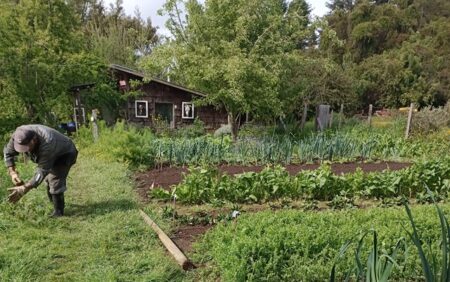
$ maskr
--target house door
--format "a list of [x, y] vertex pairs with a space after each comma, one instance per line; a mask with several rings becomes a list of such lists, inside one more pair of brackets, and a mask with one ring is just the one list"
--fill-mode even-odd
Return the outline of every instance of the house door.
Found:
[[155, 103], [155, 116], [165, 121], [171, 126], [172, 126], [173, 122], [173, 104], [169, 103]]

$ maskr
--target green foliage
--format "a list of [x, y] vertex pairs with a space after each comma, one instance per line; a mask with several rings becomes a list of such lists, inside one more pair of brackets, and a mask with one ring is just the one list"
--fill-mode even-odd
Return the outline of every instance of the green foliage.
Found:
[[[441, 232], [440, 242], [441, 254], [439, 258], [438, 254], [430, 247], [431, 243], [428, 243], [428, 252], [425, 251], [423, 247], [424, 243], [419, 234], [415, 220], [414, 221], [410, 207], [406, 203], [405, 206], [406, 212], [412, 228], [412, 232], [408, 232], [408, 234], [418, 251], [422, 267], [424, 277], [426, 282], [444, 281], [448, 281], [450, 277], [450, 229], [447, 218], [441, 208], [434, 202], [434, 205], [438, 213]], [[427, 186], [428, 193], [430, 191]], [[429, 195], [433, 198], [432, 194]]]
[[[280, 87], [280, 77], [287, 68], [281, 64], [280, 59], [311, 43], [312, 31], [308, 30], [309, 16], [308, 6], [304, 0], [288, 1], [271, 0], [263, 2], [254, 0], [248, 1], [208, 1], [202, 4], [196, 1], [172, 0], [166, 2], [162, 13], [170, 17], [167, 26], [174, 38], [156, 49], [153, 53], [141, 61], [141, 67], [153, 76], [165, 75], [170, 71], [171, 78], [180, 83], [208, 93], [205, 103], [224, 106], [231, 116], [233, 126], [232, 133], [236, 138], [240, 114], [248, 112], [260, 119], [268, 119], [282, 114], [281, 100], [277, 92]], [[184, 18], [179, 15], [183, 7], [188, 17]]]
[[151, 167], [155, 166], [155, 161], [157, 157], [155, 148], [152, 143], [155, 137], [150, 130], [140, 130], [132, 126], [128, 127], [122, 122], [118, 122], [114, 127], [109, 128], [102, 122], [99, 126], [99, 140], [93, 143], [93, 136], [90, 128], [80, 128], [75, 139], [78, 145], [91, 155], [109, 161], [120, 161], [125, 163], [131, 168], [135, 169]]
[[208, 203], [216, 201], [228, 201], [234, 203], [257, 203], [271, 201], [284, 198], [293, 199], [321, 200], [330, 201], [329, 206], [335, 209], [350, 208], [355, 207], [354, 197], [374, 198], [378, 199], [393, 198], [402, 196], [411, 197], [418, 196], [419, 201], [423, 201], [422, 188], [424, 183], [429, 186], [431, 191], [441, 198], [447, 198], [450, 187], [450, 158], [441, 158], [443, 159], [418, 162], [406, 169], [395, 171], [374, 172], [365, 174], [360, 170], [355, 172], [339, 176], [332, 173], [330, 166], [324, 165], [316, 170], [299, 172], [296, 176], [290, 176], [282, 166], [266, 167], [261, 173], [249, 172], [239, 174], [234, 177], [219, 174], [217, 169], [205, 167], [191, 169], [182, 182], [173, 188], [173, 192], [180, 201], [193, 204]]
[[449, 14], [441, 12], [450, 8], [448, 1], [437, 0], [425, 1], [416, 1], [376, 1], [376, 3], [368, 1], [336, 1], [330, 4], [332, 11], [326, 18], [331, 28], [336, 32], [338, 39], [343, 41], [346, 45], [328, 47], [327, 40], [322, 48], [323, 56], [331, 56], [337, 62], [342, 65], [346, 74], [353, 77], [353, 89], [360, 98], [361, 105], [366, 109], [370, 103], [380, 107], [396, 107], [405, 106], [412, 102], [419, 103], [422, 107], [428, 105], [443, 106], [449, 98], [448, 85], [448, 71], [450, 50], [447, 45], [443, 44], [449, 33]]
[[36, 122], [45, 122], [49, 124], [55, 124], [58, 117], [67, 116], [67, 106], [64, 110], [53, 106], [56, 104], [62, 107], [71, 103], [67, 91], [71, 82], [65, 77], [64, 66], [68, 59], [82, 50], [82, 40], [76, 39], [79, 35], [77, 31], [79, 23], [69, 6], [63, 1], [57, 0], [53, 1], [20, 1], [16, 3], [10, 1], [2, 2], [1, 6], [0, 47], [0, 70], [2, 74], [1, 82], [7, 86], [0, 91], [5, 93], [15, 112], [7, 117], [11, 118], [17, 116]]
[[[89, 95], [81, 93], [84, 106], [87, 111], [96, 108], [101, 110], [109, 121], [114, 120], [120, 101], [115, 83], [111, 81], [107, 67], [107, 62], [95, 55], [86, 38], [94, 34], [84, 36], [82, 30], [85, 23], [79, 14], [76, 5], [71, 1], [54, 0], [50, 1], [30, 1], [3, 1], [0, 5], [1, 9], [0, 18], [0, 70], [2, 74], [0, 80], [0, 91], [2, 98], [0, 104], [0, 119], [2, 123], [2, 130], [11, 130], [19, 124], [28, 123], [41, 123], [56, 127], [59, 123], [68, 121], [73, 113], [72, 105], [73, 101], [69, 88], [73, 86], [88, 83], [95, 83], [95, 87], [90, 90]], [[99, 6], [95, 3], [84, 2], [85, 10], [93, 11]], [[89, 4], [93, 5], [92, 9], [86, 8]], [[124, 48], [115, 48], [120, 51]]]
[[[369, 230], [360, 237], [355, 253], [355, 261], [356, 267], [347, 272], [346, 282], [354, 272], [355, 278], [357, 281], [362, 280], [370, 282], [384, 282], [388, 281], [394, 266], [400, 266], [396, 261], [398, 255], [406, 256], [407, 252], [407, 246], [404, 238], [399, 239], [395, 246], [390, 249], [392, 249], [390, 255], [384, 248], [381, 253], [379, 249], [378, 233], [374, 230]], [[363, 254], [365, 239], [364, 238], [372, 233], [373, 237], [371, 247], [366, 262], [366, 266], [364, 266], [361, 257]], [[337, 259], [341, 259], [342, 257], [348, 249], [352, 241], [350, 241], [342, 246]], [[337, 261], [333, 266], [330, 277], [330, 281], [336, 281], [336, 264], [339, 262]]]
[[133, 16], [127, 15], [126, 16], [122, 1], [116, 1], [108, 6], [103, 2], [95, 0], [96, 1], [84, 1], [84, 4], [76, 3], [80, 1], [73, 1], [76, 10], [83, 23], [82, 27], [88, 47], [91, 54], [101, 58], [108, 63], [120, 64], [131, 67], [135, 66], [137, 61], [140, 57], [151, 53], [153, 46], [158, 42], [159, 38], [156, 34], [156, 29], [152, 24], [151, 19], [143, 19], [138, 10]]
[[[202, 272], [206, 280], [243, 281], [261, 281], [270, 277], [270, 281], [326, 281], [341, 247], [350, 240], [359, 239], [370, 230], [376, 230], [377, 234], [376, 245], [366, 237], [358, 252], [358, 245], [350, 245], [346, 253], [359, 253], [361, 264], [364, 258], [370, 259], [369, 269], [373, 267], [388, 270], [388, 265], [391, 261], [386, 255], [393, 255], [399, 238], [407, 238], [407, 233], [398, 226], [409, 223], [403, 210], [396, 208], [382, 209], [376, 208], [365, 210], [353, 210], [321, 212], [310, 212], [290, 210], [275, 211], [266, 211], [255, 214], [243, 214], [234, 222], [220, 224], [205, 236], [196, 249], [196, 258], [209, 266], [207, 271]], [[408, 247], [408, 256], [405, 257], [403, 251], [398, 250], [396, 261], [399, 267], [393, 267], [389, 277], [391, 281], [413, 281], [421, 279], [420, 261], [416, 250]], [[424, 230], [422, 241], [431, 241], [431, 248], [435, 251], [440, 249], [439, 235], [440, 231], [434, 227], [439, 224], [437, 218], [428, 216], [433, 207], [425, 206], [414, 208], [420, 230]], [[355, 268], [355, 256], [349, 255], [340, 258], [336, 268], [336, 281], [344, 281], [347, 273]], [[379, 257], [374, 259], [375, 251]], [[448, 204], [444, 210], [448, 212]]]
[[177, 137], [186, 138], [194, 138], [199, 137], [205, 134], [205, 126], [204, 122], [197, 118], [196, 118], [193, 123], [193, 124], [185, 126], [181, 128], [177, 129], [176, 134]]
[[429, 107], [422, 109], [414, 114], [414, 121], [412, 127], [412, 132], [416, 134], [427, 134], [436, 131], [440, 130], [445, 127], [450, 126], [450, 103], [446, 103], [448, 104], [444, 107], [435, 108]]

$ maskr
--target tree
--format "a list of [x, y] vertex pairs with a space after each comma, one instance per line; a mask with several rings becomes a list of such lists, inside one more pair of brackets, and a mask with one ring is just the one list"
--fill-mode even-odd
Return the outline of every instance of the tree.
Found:
[[88, 82], [96, 82], [101, 92], [94, 92], [89, 106], [113, 105], [117, 97], [114, 91], [114, 85], [110, 86], [109, 82], [106, 78], [107, 73], [106, 64], [99, 58], [86, 52], [86, 46], [78, 16], [74, 11], [72, 6], [61, 0], [46, 1], [42, 0], [25, 0], [17, 2], [13, 1], [0, 3], [0, 90], [2, 97], [0, 104], [0, 121], [12, 121], [6, 123], [10, 129], [18, 123], [28, 122], [43, 123], [55, 126], [60, 120], [66, 120], [72, 112], [72, 101], [68, 90], [72, 85]]
[[156, 28], [152, 26], [150, 18], [143, 20], [138, 9], [133, 17], [125, 15], [121, 0], [117, 0], [115, 4], [112, 3], [109, 11], [104, 7], [101, 1], [94, 0], [79, 0], [75, 4], [82, 12], [81, 16], [88, 45], [92, 52], [99, 57], [103, 58], [106, 62], [120, 64], [132, 67], [135, 67], [138, 59], [143, 56], [150, 54], [154, 46], [159, 39], [156, 33]]
[[67, 86], [62, 79], [61, 68], [64, 64], [65, 58], [79, 51], [82, 45], [77, 36], [77, 21], [69, 7], [62, 1], [35, 1], [25, 0], [18, 3], [11, 2], [2, 4], [2, 24], [0, 28], [0, 65], [3, 80], [8, 84], [14, 86], [7, 89], [15, 89], [9, 93], [26, 108], [26, 117], [32, 121], [40, 121], [50, 123], [54, 123], [58, 114], [49, 106], [58, 101], [69, 101], [66, 92]]
[[[206, 1], [204, 6], [194, 0], [184, 1], [171, 0], [166, 2], [165, 13], [170, 17], [167, 26], [175, 39], [160, 47], [143, 61], [142, 68], [152, 75], [167, 74], [169, 69], [171, 78], [176, 78], [179, 82], [208, 93], [206, 103], [225, 107], [231, 117], [233, 138], [236, 139], [241, 114], [248, 113], [259, 119], [271, 119], [283, 114], [282, 102], [278, 93], [280, 77], [283, 69], [280, 58], [288, 53], [307, 47], [311, 33], [305, 30], [309, 22], [307, 4], [302, 0], [291, 1], [289, 6], [286, 1], [276, 0], [225, 1], [213, 0]], [[187, 15], [183, 18], [181, 12], [183, 5]]]
[[350, 11], [352, 10], [355, 5], [355, 0], [331, 0], [330, 2], [326, 2], [326, 7], [332, 11], [333, 12], [337, 10]]

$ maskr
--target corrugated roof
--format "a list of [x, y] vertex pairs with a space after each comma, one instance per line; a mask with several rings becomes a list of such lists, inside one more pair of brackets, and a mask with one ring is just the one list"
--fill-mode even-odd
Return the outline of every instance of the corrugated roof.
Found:
[[[155, 78], [150, 78], [148, 82], [153, 81], [182, 90], [202, 97], [206, 97], [207, 95], [198, 91], [193, 90], [167, 81]], [[119, 65], [115, 64], [111, 64], [110, 67], [112, 69], [128, 73], [141, 78], [144, 80], [145, 76], [144, 74], [132, 69]]]

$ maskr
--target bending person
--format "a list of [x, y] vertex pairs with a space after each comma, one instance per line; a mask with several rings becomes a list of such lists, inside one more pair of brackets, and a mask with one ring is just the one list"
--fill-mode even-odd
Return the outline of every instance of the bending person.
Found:
[[[45, 180], [47, 187], [47, 194], [54, 207], [53, 217], [63, 216], [65, 207], [64, 194], [66, 190], [66, 180], [70, 169], [77, 159], [78, 152], [72, 140], [54, 129], [41, 125], [24, 125], [17, 128], [13, 134], [10, 140], [4, 148], [4, 158], [10, 177], [15, 187], [8, 189], [11, 193], [9, 195], [8, 200], [14, 204], [33, 188], [37, 187]], [[25, 153], [31, 160], [37, 164], [37, 169], [34, 175], [28, 182], [24, 183], [20, 178], [18, 173], [15, 168], [15, 157], [20, 153]]]

